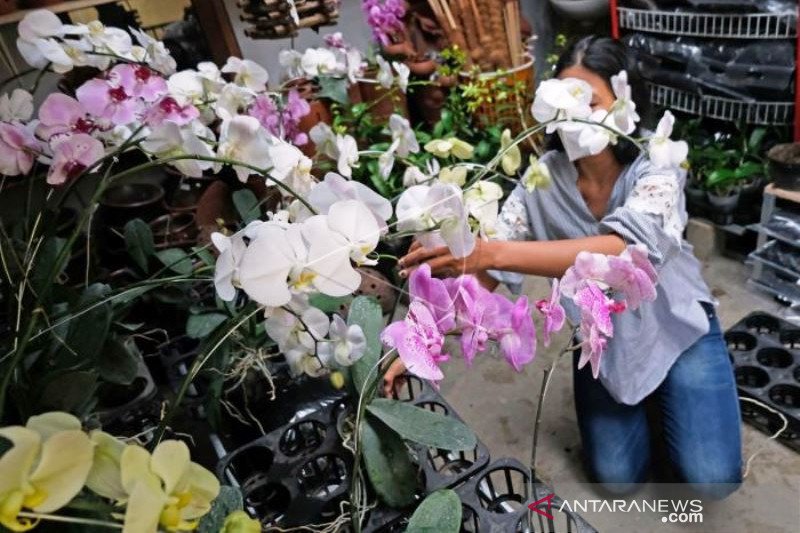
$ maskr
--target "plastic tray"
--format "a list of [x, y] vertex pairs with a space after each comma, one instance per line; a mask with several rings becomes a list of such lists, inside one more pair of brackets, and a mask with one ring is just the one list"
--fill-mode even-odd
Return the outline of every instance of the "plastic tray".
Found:
[[[788, 426], [777, 438], [795, 451], [800, 451], [800, 327], [766, 313], [755, 312], [744, 318], [726, 332], [725, 337], [734, 366], [736, 379], [740, 396], [754, 399], [781, 413], [788, 420]], [[742, 401], [741, 407], [743, 417], [754, 426], [771, 435], [783, 426], [781, 418], [774, 413], [750, 402]]]
[[744, 39], [778, 39], [791, 38], [796, 35], [796, 14], [791, 12], [781, 13], [732, 14], [691, 12], [675, 12], [618, 7], [620, 28], [668, 35]]

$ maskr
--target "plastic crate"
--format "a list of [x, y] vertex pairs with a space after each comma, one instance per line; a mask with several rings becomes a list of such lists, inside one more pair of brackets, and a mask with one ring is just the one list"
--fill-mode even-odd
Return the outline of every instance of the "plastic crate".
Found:
[[754, 39], [775, 39], [792, 38], [796, 36], [796, 14], [791, 12], [781, 13], [727, 14], [721, 13], [675, 12], [618, 7], [620, 28], [661, 34], [715, 38]]
[[[789, 424], [777, 439], [796, 451], [800, 451], [800, 327], [766, 313], [754, 312], [740, 321], [725, 333], [725, 338], [734, 368], [735, 375], [740, 396], [757, 400], [782, 414]], [[773, 412], [751, 402], [741, 401], [741, 409], [743, 418], [762, 431], [771, 435], [777, 432], [783, 425], [781, 418]]]

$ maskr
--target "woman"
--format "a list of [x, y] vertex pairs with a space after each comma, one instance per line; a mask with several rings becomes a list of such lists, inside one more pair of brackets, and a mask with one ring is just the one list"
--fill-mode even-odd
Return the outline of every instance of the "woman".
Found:
[[[566, 149], [555, 135], [549, 152], [540, 159], [552, 173], [552, 187], [529, 193], [519, 184], [503, 206], [498, 222], [498, 239], [477, 244], [472, 255], [456, 260], [445, 248], [425, 249], [416, 244], [400, 262], [403, 277], [425, 261], [436, 274], [453, 276], [462, 272], [473, 273], [492, 289], [501, 280], [517, 291], [523, 274], [560, 278], [582, 250], [616, 256], [632, 243], [644, 244], [659, 272], [658, 299], [615, 317], [615, 334], [603, 359], [598, 380], [593, 379], [588, 365], [574, 372], [575, 405], [584, 450], [590, 475], [612, 492], [625, 493], [646, 480], [649, 468], [651, 442], [644, 400], [652, 397], [659, 408], [669, 457], [682, 480], [707, 497], [723, 498], [741, 484], [741, 445], [739, 405], [731, 364], [709, 291], [702, 278], [700, 266], [681, 234], [686, 221], [681, 180], [670, 171], [658, 170], [626, 140], [590, 156]], [[591, 84], [593, 110], [610, 108], [615, 99], [609, 79], [626, 69], [635, 97], [642, 87], [621, 42], [594, 36], [582, 39], [565, 52], [555, 69], [558, 78], [578, 78]], [[398, 362], [387, 372], [387, 389], [403, 368]], [[640, 106], [647, 98], [638, 97]]]

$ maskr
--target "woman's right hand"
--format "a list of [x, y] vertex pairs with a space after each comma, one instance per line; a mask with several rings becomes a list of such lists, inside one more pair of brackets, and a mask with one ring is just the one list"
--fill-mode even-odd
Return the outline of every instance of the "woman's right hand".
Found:
[[384, 396], [391, 399], [394, 395], [394, 390], [402, 384], [399, 380], [405, 380], [402, 376], [405, 372], [406, 368], [402, 360], [398, 358], [392, 362], [384, 375], [383, 384]]

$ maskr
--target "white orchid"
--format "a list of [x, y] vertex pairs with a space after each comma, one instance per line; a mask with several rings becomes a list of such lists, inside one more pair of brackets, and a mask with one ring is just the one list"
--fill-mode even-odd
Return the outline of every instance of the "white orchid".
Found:
[[[350, 261], [351, 250], [347, 239], [340, 233], [332, 229], [329, 215], [315, 215], [304, 221], [301, 225], [303, 237], [308, 244], [308, 255], [305, 270], [310, 273], [309, 279], [314, 288], [324, 294], [337, 297], [351, 294], [357, 290], [361, 282], [361, 276], [353, 267]], [[357, 236], [355, 232], [351, 237], [354, 243]], [[346, 227], [346, 221], [342, 221], [342, 228]]]
[[292, 375], [299, 375], [305, 373], [314, 376], [318, 375], [321, 369], [320, 363], [314, 356], [317, 350], [318, 343], [327, 335], [330, 324], [326, 315], [316, 307], [307, 307], [298, 317], [294, 312], [280, 308], [273, 311], [271, 315], [265, 322], [265, 329], [268, 335], [277, 343], [280, 350], [285, 356]]
[[123, 57], [130, 56], [132, 45], [132, 41], [129, 33], [119, 28], [106, 26], [97, 19], [86, 24], [87, 31], [85, 37], [95, 48], [98, 51], [114, 54]]
[[298, 78], [303, 76], [304, 74], [302, 62], [303, 58], [303, 54], [293, 49], [289, 49], [280, 51], [278, 58], [279, 62], [288, 78]]
[[478, 221], [482, 233], [487, 236], [493, 236], [499, 209], [499, 201], [503, 195], [502, 187], [496, 183], [484, 180], [478, 182], [474, 185], [464, 192], [464, 205], [471, 216]]
[[349, 326], [339, 315], [334, 314], [330, 325], [328, 342], [318, 343], [317, 348], [318, 356], [325, 365], [330, 367], [334, 361], [340, 366], [346, 367], [350, 366], [362, 357], [366, 350], [366, 338], [361, 327], [355, 324]]
[[398, 200], [396, 211], [399, 231], [426, 232], [436, 229], [437, 233], [424, 233], [417, 236], [426, 247], [434, 246], [443, 242], [455, 257], [465, 257], [473, 251], [475, 242], [470, 229], [465, 208], [462, 201], [462, 190], [453, 184], [437, 183], [432, 186], [422, 185], [413, 186], [405, 190]]
[[381, 232], [378, 223], [369, 208], [359, 200], [342, 200], [333, 204], [328, 211], [327, 220], [328, 227], [342, 237], [349, 251], [350, 259], [359, 265], [373, 265], [378, 261], [368, 259], [368, 255], [377, 247]]
[[235, 57], [229, 57], [226, 63], [221, 70], [222, 73], [232, 73], [235, 75], [233, 80], [235, 84], [245, 87], [251, 91], [256, 92], [261, 92], [265, 90], [269, 79], [269, 75], [266, 69], [249, 59], [242, 59]]
[[501, 145], [500, 150], [505, 152], [501, 157], [501, 165], [505, 173], [510, 176], [515, 174], [521, 165], [521, 152], [518, 145], [513, 144], [512, 135], [510, 129], [506, 129], [502, 132], [501, 139]]
[[303, 73], [310, 77], [316, 77], [322, 75], [329, 75], [334, 73], [340, 68], [335, 55], [332, 51], [324, 48], [308, 48], [303, 54], [300, 61], [300, 65]]
[[411, 153], [419, 153], [420, 147], [416, 135], [408, 119], [397, 114], [391, 114], [389, 121], [389, 126], [396, 153], [401, 157], [406, 157]]
[[[314, 163], [295, 146], [278, 138], [273, 138], [268, 150], [271, 165], [270, 176], [284, 183], [296, 193], [300, 195], [305, 195], [310, 191], [314, 182], [311, 172]], [[285, 189], [281, 189], [282, 194], [286, 193]]]
[[229, 120], [245, 111], [252, 103], [257, 95], [251, 89], [234, 83], [228, 83], [223, 86], [216, 99], [213, 105], [216, 114], [222, 121]]
[[198, 63], [196, 67], [197, 76], [200, 80], [206, 93], [216, 95], [220, 92], [226, 83], [222, 75], [222, 73], [215, 63], [208, 61]]
[[290, 277], [294, 292], [302, 292], [309, 288], [312, 276], [304, 272], [308, 251], [299, 226], [291, 225], [287, 228], [278, 224], [267, 222], [258, 227], [239, 264], [239, 282], [241, 287], [252, 300], [264, 306], [275, 307], [285, 305], [291, 300]]
[[33, 113], [33, 97], [28, 91], [21, 89], [15, 88], [10, 95], [5, 93], [0, 96], [0, 121], [7, 122], [24, 121], [28, 121], [31, 117]]
[[579, 144], [585, 148], [591, 155], [595, 155], [601, 152], [610, 144], [616, 144], [618, 139], [618, 134], [613, 116], [603, 109], [599, 109], [591, 113], [587, 120], [594, 124], [578, 123], [570, 123], [562, 125], [562, 129], [573, 128], [578, 128], [580, 132], [578, 139]]
[[328, 214], [332, 205], [342, 200], [357, 200], [369, 209], [382, 232], [387, 230], [387, 219], [391, 218], [393, 210], [390, 202], [360, 182], [348, 180], [333, 172], [329, 172], [325, 176], [323, 181], [314, 185], [308, 196], [308, 200], [320, 214]]
[[133, 34], [137, 41], [146, 52], [144, 59], [150, 67], [164, 75], [170, 75], [174, 73], [176, 69], [176, 62], [162, 41], [154, 39], [145, 32], [134, 28], [130, 28], [131, 33]]
[[[178, 156], [198, 156], [213, 157], [214, 153], [210, 146], [199, 137], [210, 135], [213, 139], [213, 133], [199, 123], [182, 127], [172, 122], [166, 121], [154, 128], [141, 143], [141, 147], [147, 152], [159, 158], [164, 158]], [[214, 162], [188, 158], [172, 161], [168, 163], [184, 175], [197, 178], [201, 177], [204, 171], [214, 167]]]
[[394, 77], [391, 64], [382, 57], [379, 54], [376, 58], [378, 66], [378, 73], [376, 79], [379, 85], [387, 89], [391, 88], [394, 81]]
[[27, 63], [33, 67], [40, 69], [45, 68], [49, 63], [54, 71], [60, 74], [70, 71], [74, 66], [74, 61], [66, 52], [60, 43], [53, 38], [45, 39], [40, 38], [30, 41], [19, 38], [17, 41], [17, 46], [20, 53]]
[[618, 130], [625, 134], [629, 135], [635, 131], [636, 125], [640, 118], [636, 111], [636, 105], [631, 98], [631, 88], [628, 82], [628, 77], [627, 72], [623, 70], [618, 74], [611, 77], [611, 84], [616, 100], [612, 107], [613, 120]]
[[236, 289], [239, 285], [239, 267], [247, 247], [244, 238], [244, 230], [229, 236], [217, 232], [211, 233], [211, 240], [219, 253], [216, 263], [214, 275], [214, 283], [217, 294], [223, 301], [233, 301], [236, 295]]
[[467, 167], [463, 166], [449, 166], [441, 169], [438, 175], [438, 181], [442, 183], [452, 184], [461, 187], [466, 183], [467, 171], [468, 173]]
[[394, 69], [397, 73], [397, 80], [398, 86], [403, 93], [407, 92], [408, 82], [409, 84], [410, 69], [405, 63], [393, 62], [392, 65]]
[[529, 159], [529, 164], [520, 180], [521, 183], [529, 193], [536, 189], [549, 187], [551, 180], [551, 175], [549, 169], [546, 164], [542, 163], [537, 157], [531, 155]]
[[[266, 133], [261, 126], [260, 122], [254, 117], [240, 115], [222, 123], [220, 141], [217, 152], [217, 157], [246, 163], [260, 169], [266, 169], [270, 164], [269, 150], [270, 146]], [[232, 165], [239, 180], [243, 182], [247, 181], [249, 175], [257, 172], [252, 169], [238, 165]]]
[[363, 59], [360, 51], [354, 47], [346, 51], [344, 57], [346, 73], [347, 77], [351, 84], [357, 83], [357, 78], [363, 75], [364, 67]]
[[203, 80], [195, 70], [185, 70], [173, 74], [168, 78], [167, 83], [169, 94], [182, 106], [190, 104], [196, 105], [202, 103], [205, 97], [205, 89]]
[[332, 159], [336, 159], [338, 157], [337, 138], [331, 127], [327, 123], [319, 122], [309, 130], [309, 136], [311, 140], [315, 145], [316, 151]]
[[352, 168], [358, 167], [359, 156], [357, 142], [351, 135], [336, 135], [336, 149], [337, 167], [339, 174], [349, 178], [352, 176]]
[[403, 186], [407, 188], [416, 185], [424, 183], [432, 178], [426, 174], [418, 167], [413, 165], [409, 165], [405, 170], [403, 176]]
[[[532, 116], [541, 123], [564, 119], [584, 119], [591, 114], [592, 87], [586, 81], [574, 78], [567, 78], [563, 79], [551, 79], [542, 82], [537, 90], [532, 108]], [[557, 125], [549, 123], [545, 132], [550, 133], [556, 130]]]
[[675, 168], [681, 165], [685, 161], [688, 154], [688, 144], [684, 141], [674, 141], [670, 139], [673, 129], [675, 119], [670, 111], [665, 111], [656, 128], [655, 132], [648, 140], [648, 151], [650, 160], [657, 168]]
[[440, 158], [446, 158], [452, 155], [457, 158], [464, 160], [472, 158], [474, 151], [474, 147], [468, 143], [455, 137], [451, 137], [446, 139], [434, 139], [425, 144], [424, 149], [428, 152]]

